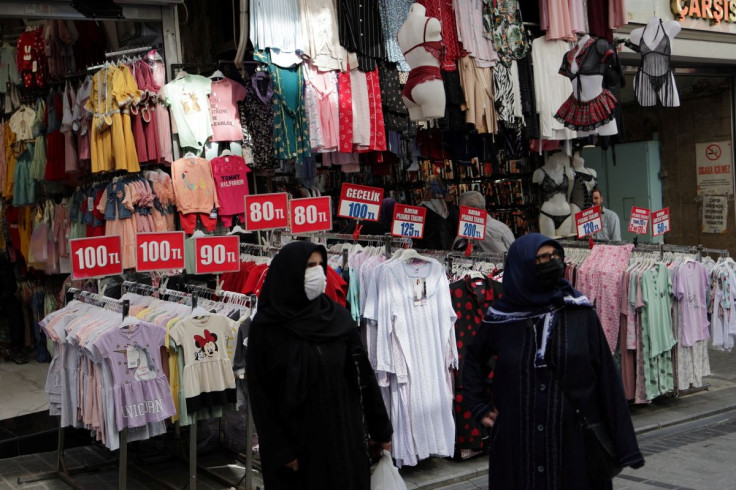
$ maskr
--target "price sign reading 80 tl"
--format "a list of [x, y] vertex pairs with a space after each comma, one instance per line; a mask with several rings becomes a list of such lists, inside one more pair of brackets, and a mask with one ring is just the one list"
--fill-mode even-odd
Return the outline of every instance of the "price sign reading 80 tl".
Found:
[[295, 234], [304, 233], [311, 233], [331, 230], [332, 226], [331, 196], [323, 196], [321, 197], [293, 199], [290, 202], [290, 224], [291, 232]]
[[248, 231], [266, 230], [284, 228], [288, 227], [288, 197], [287, 193], [273, 193], [269, 194], [247, 195], [244, 197], [245, 203], [245, 229]]
[[380, 208], [384, 193], [384, 189], [347, 183], [343, 183], [340, 198], [337, 215], [346, 218], [359, 219], [371, 221], [378, 221]]

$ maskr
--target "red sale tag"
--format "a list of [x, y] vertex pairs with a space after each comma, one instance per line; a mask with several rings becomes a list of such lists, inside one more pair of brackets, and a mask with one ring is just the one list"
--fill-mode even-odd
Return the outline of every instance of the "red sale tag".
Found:
[[483, 239], [485, 236], [485, 232], [488, 213], [487, 210], [465, 206], [460, 206], [459, 217], [458, 237], [462, 237], [472, 239]]
[[323, 196], [321, 197], [293, 199], [290, 202], [290, 209], [291, 233], [295, 234], [327, 231], [332, 229], [332, 221], [331, 196]]
[[195, 274], [206, 274], [210, 273], [217, 274], [227, 272], [236, 272], [240, 270], [239, 246], [239, 238], [236, 236], [215, 236], [211, 237], [195, 237]]
[[245, 196], [245, 230], [250, 231], [267, 230], [283, 228], [287, 228], [288, 224], [288, 197], [287, 193], [273, 193], [271, 194], [258, 194]]
[[648, 227], [650, 216], [650, 209], [632, 206], [628, 230], [629, 232], [639, 234], [648, 234]]
[[121, 236], [103, 236], [99, 237], [72, 239], [70, 243], [73, 279], [85, 279], [96, 278], [113, 275], [119, 275], [123, 273]]
[[426, 216], [427, 208], [422, 206], [413, 206], [396, 203], [394, 209], [394, 213], [391, 231], [392, 236], [407, 237], [419, 239], [423, 238], [423, 232]]
[[138, 233], [136, 236], [136, 249], [137, 253], [136, 270], [140, 272], [163, 271], [178, 269], [182, 269], [185, 267], [184, 254], [184, 232], [153, 232], [151, 233]]
[[580, 238], [596, 233], [602, 230], [601, 207], [599, 206], [595, 206], [579, 212], [575, 216], [577, 233], [577, 237]]
[[663, 209], [652, 213], [652, 232], [653, 236], [657, 236], [665, 233], [670, 231], [670, 214], [669, 207]]
[[384, 193], [384, 189], [380, 188], [359, 185], [355, 184], [343, 183], [341, 193], [337, 214], [338, 216], [348, 218], [375, 221], [379, 220], [380, 207]]

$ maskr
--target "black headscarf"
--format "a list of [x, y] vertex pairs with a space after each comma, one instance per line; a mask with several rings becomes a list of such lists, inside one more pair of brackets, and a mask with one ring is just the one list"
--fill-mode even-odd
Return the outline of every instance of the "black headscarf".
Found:
[[536, 313], [545, 310], [562, 306], [567, 295], [577, 298], [583, 295], [566, 280], [562, 279], [553, 289], [542, 288], [537, 280], [535, 268], [536, 256], [540, 247], [544, 245], [552, 245], [564, 258], [564, 251], [558, 242], [538, 233], [532, 233], [523, 236], [514, 241], [509, 250], [503, 273], [503, 296], [493, 304], [493, 309], [506, 313], [523, 312]]
[[304, 241], [295, 241], [284, 246], [271, 262], [260, 294], [257, 313], [254, 318], [251, 327], [264, 326], [284, 328], [296, 337], [315, 343], [327, 342], [344, 336], [356, 325], [349, 312], [324, 294], [311, 301], [307, 298], [304, 288], [304, 277], [308, 259], [313, 252], [319, 251], [323, 258], [323, 269], [327, 272], [327, 255], [324, 246]]

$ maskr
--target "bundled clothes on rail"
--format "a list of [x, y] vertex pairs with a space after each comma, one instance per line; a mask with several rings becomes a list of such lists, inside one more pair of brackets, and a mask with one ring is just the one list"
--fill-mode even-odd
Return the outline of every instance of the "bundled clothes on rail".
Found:
[[733, 347], [736, 336], [736, 304], [734, 300], [736, 296], [736, 264], [732, 258], [721, 259], [714, 265], [711, 273], [709, 311], [711, 318], [711, 328], [713, 336], [713, 347], [730, 352]]

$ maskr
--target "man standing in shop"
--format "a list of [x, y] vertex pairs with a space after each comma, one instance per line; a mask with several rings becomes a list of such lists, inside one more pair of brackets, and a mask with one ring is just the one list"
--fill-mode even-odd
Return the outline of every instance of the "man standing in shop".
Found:
[[[502, 253], [506, 252], [515, 239], [514, 235], [508, 226], [501, 222], [493, 218], [489, 215], [486, 221], [486, 230], [484, 239], [473, 242], [474, 248], [480, 252], [493, 253]], [[459, 205], [482, 209], [486, 209], [485, 195], [477, 191], [468, 191], [460, 195], [459, 200]], [[465, 249], [467, 245], [467, 239], [462, 238], [458, 238], [453, 245], [453, 250]]]
[[594, 235], [595, 241], [621, 241], [620, 223], [618, 215], [612, 210], [604, 208], [603, 205], [604, 200], [601, 190], [596, 187], [592, 192], [593, 206], [601, 206], [603, 229]]

